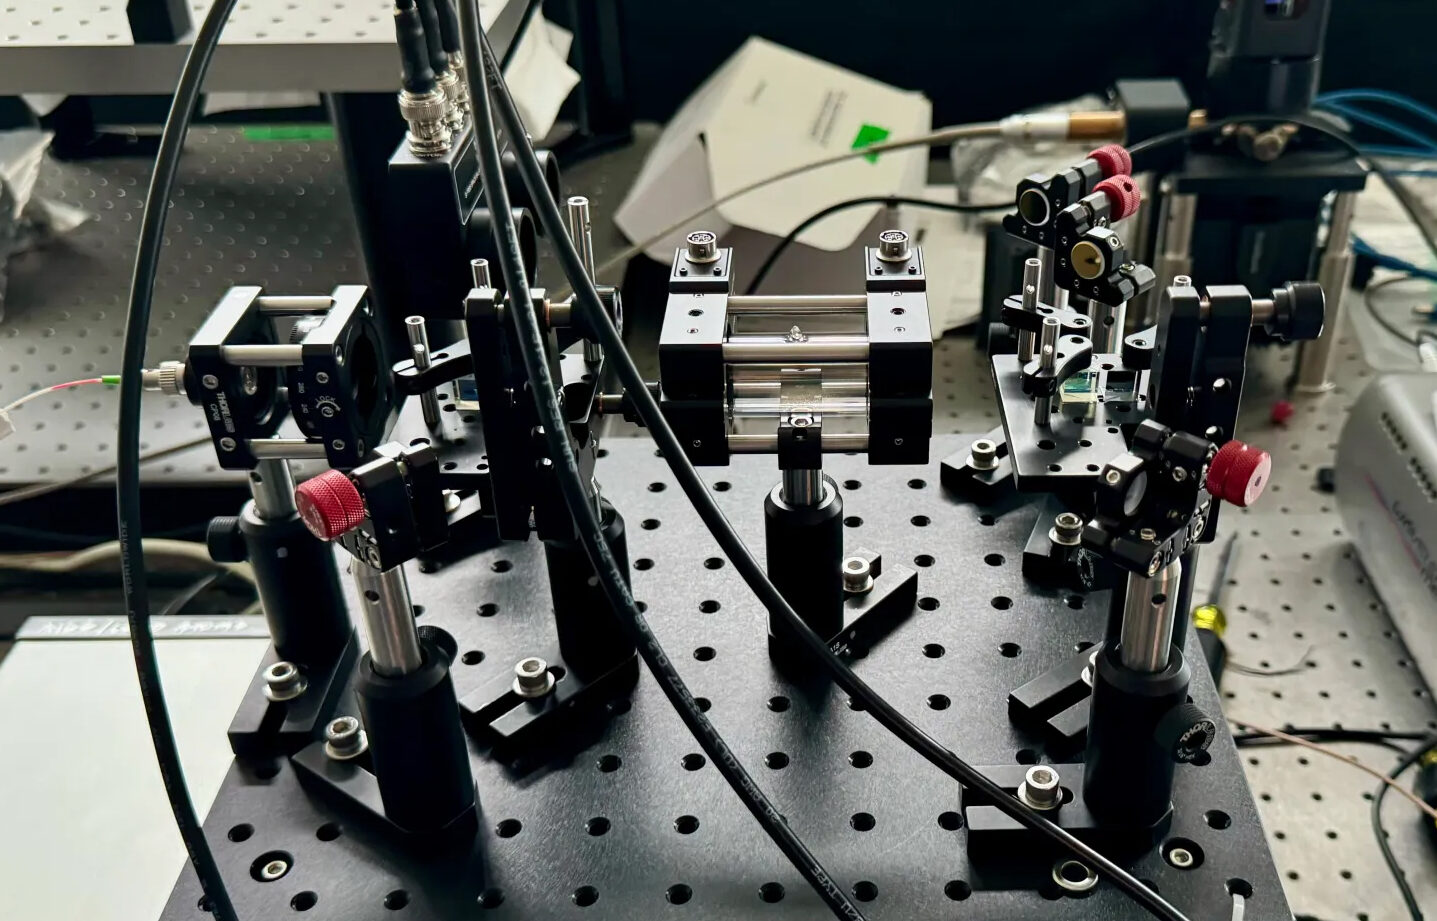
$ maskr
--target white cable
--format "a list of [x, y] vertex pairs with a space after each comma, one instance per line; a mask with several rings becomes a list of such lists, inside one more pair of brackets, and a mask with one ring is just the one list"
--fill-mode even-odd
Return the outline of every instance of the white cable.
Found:
[[1422, 340], [1418, 347], [1419, 361], [1424, 372], [1437, 373], [1437, 341], [1428, 338]]
[[118, 380], [118, 376], [114, 375], [69, 381], [45, 387], [27, 394], [0, 408], [0, 414], [6, 414], [37, 398], [65, 389], [69, 389], [85, 385], [105, 384], [112, 385]]
[[[109, 541], [65, 555], [41, 554], [22, 554], [0, 555], [0, 566], [30, 571], [61, 574], [74, 572], [118, 558], [120, 549], [119, 541]], [[193, 560], [212, 568], [219, 567], [252, 584], [256, 581], [252, 569], [248, 563], [218, 563], [211, 558], [205, 545], [199, 542], [154, 538], [144, 540], [145, 552], [156, 556]]]
[[118, 382], [118, 375], [107, 375], [98, 377], [68, 381], [42, 388], [25, 395], [0, 408], [0, 440], [15, 432], [15, 426], [10, 413], [31, 401], [52, 393], [84, 385], [101, 384], [113, 385]]

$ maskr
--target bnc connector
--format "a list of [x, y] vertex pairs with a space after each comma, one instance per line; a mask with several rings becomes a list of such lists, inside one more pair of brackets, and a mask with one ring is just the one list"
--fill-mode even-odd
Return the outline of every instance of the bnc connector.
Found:
[[408, 126], [406, 141], [410, 152], [419, 157], [437, 157], [448, 152], [451, 142], [451, 131], [448, 119], [450, 101], [443, 89], [437, 87], [425, 93], [414, 93], [407, 90], [399, 93], [399, 106], [401, 114]]
[[471, 99], [469, 94], [465, 59], [462, 53], [456, 51], [449, 54], [450, 71], [454, 76], [453, 86], [445, 84], [445, 91], [450, 94], [451, 105], [450, 127], [456, 135], [464, 129], [470, 118], [471, 106]]

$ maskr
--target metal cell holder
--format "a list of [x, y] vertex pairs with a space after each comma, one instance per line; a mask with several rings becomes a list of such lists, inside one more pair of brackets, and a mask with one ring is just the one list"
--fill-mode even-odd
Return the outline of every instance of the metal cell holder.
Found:
[[[823, 475], [823, 455], [841, 452], [865, 453], [874, 465], [926, 461], [931, 433], [932, 352], [921, 251], [900, 231], [888, 230], [864, 254], [865, 292], [847, 295], [733, 296], [731, 250], [719, 247], [712, 233], [697, 230], [675, 254], [659, 351], [659, 403], [693, 462], [726, 465], [733, 454], [776, 453], [783, 480], [764, 501], [769, 574], [806, 623], [837, 651], [858, 652], [910, 611], [915, 600], [917, 574], [901, 565], [883, 573], [881, 555], [863, 550], [845, 555], [843, 503], [838, 484]], [[804, 658], [800, 641], [781, 619], [770, 622], [770, 651], [776, 661], [792, 666]], [[844, 561], [854, 562], [858, 572], [844, 569]]]
[[675, 256], [659, 352], [661, 404], [699, 463], [723, 463], [731, 453], [767, 453], [779, 451], [778, 428], [783, 417], [805, 414], [821, 420], [820, 453], [866, 451], [872, 463], [891, 463], [924, 460], [931, 431], [932, 352], [922, 253], [895, 230], [865, 251], [865, 292], [851, 295], [743, 296], [732, 295], [730, 250], [717, 247], [711, 233], [699, 230]]

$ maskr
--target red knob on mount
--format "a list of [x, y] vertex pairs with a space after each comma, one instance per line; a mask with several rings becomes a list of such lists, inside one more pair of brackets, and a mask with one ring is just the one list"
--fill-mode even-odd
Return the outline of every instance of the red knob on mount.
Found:
[[295, 499], [298, 512], [308, 529], [321, 540], [332, 540], [358, 526], [365, 519], [365, 511], [362, 497], [350, 478], [341, 471], [329, 470], [298, 485], [295, 490]]
[[1116, 144], [1108, 144], [1089, 153], [1088, 158], [1098, 162], [1104, 176], [1110, 178], [1119, 175], [1130, 175], [1132, 171], [1132, 159], [1130, 154], [1123, 146]]
[[1271, 474], [1272, 460], [1270, 454], [1239, 441], [1234, 440], [1224, 444], [1211, 462], [1206, 482], [1208, 492], [1216, 498], [1241, 507], [1247, 507], [1259, 498], [1266, 486]]
[[1104, 179], [1095, 186], [1094, 191], [1104, 193], [1109, 200], [1111, 210], [1110, 221], [1115, 222], [1130, 216], [1138, 211], [1142, 198], [1141, 192], [1132, 178], [1124, 173]]

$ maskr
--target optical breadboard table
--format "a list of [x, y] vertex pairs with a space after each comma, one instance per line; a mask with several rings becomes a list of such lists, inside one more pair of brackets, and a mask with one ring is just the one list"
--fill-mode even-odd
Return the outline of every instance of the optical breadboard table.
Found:
[[[260, 92], [264, 91], [395, 92], [399, 63], [395, 45], [392, 5], [381, 0], [335, 0], [319, 5], [292, 0], [242, 0], [226, 26], [205, 83], [206, 91]], [[123, 0], [49, 0], [44, 4], [10, 4], [0, 8], [0, 36], [5, 44], [5, 67], [0, 69], [0, 94], [45, 93], [92, 95], [170, 94], [173, 90], [190, 46], [187, 39], [173, 44], [134, 44]], [[497, 48], [506, 47], [529, 4], [524, 0], [479, 0], [483, 24], [493, 31]], [[196, 28], [211, 5], [201, 0], [190, 5]]]
[[[1268, 423], [1268, 412], [1291, 369], [1292, 351], [1260, 348], [1252, 354], [1242, 436], [1274, 453], [1272, 489], [1253, 510], [1225, 514], [1219, 541], [1203, 555], [1196, 598], [1203, 601], [1224, 539], [1235, 530], [1241, 538], [1224, 604], [1232, 624], [1226, 637], [1234, 660], [1253, 667], [1281, 670], [1305, 659], [1298, 673], [1259, 678], [1230, 671], [1222, 683], [1227, 713], [1257, 723], [1421, 730], [1437, 727], [1437, 708], [1375, 596], [1343, 530], [1333, 498], [1314, 487], [1318, 468], [1331, 464], [1344, 416], [1373, 374], [1351, 341], [1341, 345], [1334, 392], [1301, 401], [1286, 428]], [[337, 149], [329, 142], [253, 142], [235, 130], [203, 129], [194, 132], [182, 170], [161, 268], [150, 360], [178, 357], [193, 330], [230, 284], [257, 283], [282, 293], [310, 293], [362, 278]], [[0, 399], [12, 399], [34, 387], [82, 374], [116, 371], [123, 307], [148, 163], [136, 160], [44, 165], [40, 191], [86, 207], [99, 216], [71, 237], [12, 261], [7, 314], [0, 328]], [[1401, 917], [1404, 912], [1376, 848], [1368, 820], [1371, 780], [1347, 766], [1292, 747], [1244, 751], [1242, 760], [1290, 903], [1298, 914], [1362, 921]], [[0, 443], [0, 483], [14, 485], [68, 476], [113, 463], [114, 394], [97, 390], [58, 395], [15, 414], [20, 430]], [[936, 343], [935, 431], [984, 432], [999, 424], [988, 370], [968, 339], [951, 337]], [[621, 241], [608, 222], [654, 134], [650, 127], [637, 147], [580, 165], [566, 174], [568, 188], [594, 199], [600, 259]], [[1394, 848], [1423, 904], [1437, 907], [1437, 867], [1414, 810], [1398, 796], [1388, 796], [1386, 814]], [[145, 442], [158, 448], [204, 434], [189, 403], [146, 394]], [[208, 446], [148, 466], [146, 476], [199, 484], [218, 475]], [[653, 501], [682, 502], [671, 488], [620, 505], [639, 539], [655, 537], [639, 528]], [[1396, 760], [1385, 748], [1340, 746], [1380, 770]], [[850, 512], [869, 521], [868, 473], [851, 472], [866, 485], [848, 497]], [[607, 464], [606, 493], [650, 481]], [[661, 636], [682, 653], [685, 619], [656, 622]], [[935, 566], [957, 565], [964, 541], [954, 535]], [[901, 874], [882, 885], [874, 913], [905, 883]], [[766, 783], [763, 754], [742, 751]], [[635, 713], [658, 720], [662, 705], [636, 706]], [[742, 891], [742, 904], [758, 912], [770, 908]], [[730, 511], [741, 520], [757, 511], [742, 502]], [[757, 611], [747, 611], [749, 631], [762, 629]], [[993, 698], [991, 718], [1001, 721], [1002, 699]], [[228, 725], [228, 712], [215, 714], [215, 732]], [[1011, 667], [1038, 649], [1029, 642]], [[773, 472], [761, 467], [754, 475], [765, 484]], [[732, 479], [729, 472], [708, 471], [712, 480]], [[775, 874], [784, 867], [768, 848]], [[745, 595], [734, 589], [730, 609]], [[525, 888], [509, 884], [512, 899]]]
[[[629, 919], [665, 914], [722, 921], [760, 917], [822, 919], [828, 911], [760, 830], [694, 742], [654, 681], [644, 675], [632, 692], [611, 702], [604, 731], [554, 760], [520, 771], [475, 751], [472, 760], [483, 807], [475, 853], [417, 855], [393, 849], [359, 817], [334, 808], [302, 785], [289, 761], [249, 761], [231, 769], [205, 823], [241, 915], [271, 917], [297, 902], [348, 919], [388, 919], [397, 905], [417, 920], [480, 916], [518, 921], [565, 916]], [[1052, 875], [1059, 857], [1035, 840], [1006, 861], [969, 844], [957, 785], [902, 745], [831, 684], [796, 685], [775, 672], [767, 657], [766, 614], [716, 548], [666, 467], [645, 441], [616, 438], [596, 471], [606, 495], [626, 515], [634, 592], [695, 696], [795, 830], [875, 918], [942, 919], [960, 912], [990, 919], [1139, 918], [1143, 913], [1107, 884], [1059, 907]], [[913, 615], [853, 666], [886, 697], [974, 764], [1015, 768], [1047, 759], [1040, 738], [1011, 728], [1006, 715], [1006, 693], [1102, 636], [1108, 592], [1033, 591], [1021, 576], [1020, 552], [1038, 512], [1036, 503], [1005, 511], [955, 501], [940, 488], [937, 465], [871, 468], [861, 456], [835, 456], [826, 465], [843, 490], [847, 547], [863, 546], [920, 571]], [[1172, 827], [1164, 840], [1184, 843], [1201, 865], [1177, 870], [1153, 852], [1137, 860], [1134, 871], [1200, 919], [1231, 912], [1230, 886], [1250, 891], [1249, 920], [1287, 921], [1287, 911], [1235, 747], [1220, 738], [1208, 763], [1179, 768]], [[456, 640], [455, 691], [461, 700], [552, 636], [541, 544], [505, 544], [427, 573], [411, 566], [410, 585], [421, 628], [436, 627]], [[741, 457], [706, 475], [723, 509], [755, 547], [760, 545], [763, 500], [779, 477], [772, 457]], [[201, 895], [187, 873], [165, 913], [167, 920], [194, 918]], [[1209, 678], [1196, 673], [1191, 696], [1213, 712], [1219, 704]], [[281, 879], [260, 883], [252, 870], [276, 858], [291, 867]], [[933, 446], [939, 455], [964, 447], [971, 438], [945, 436]]]

